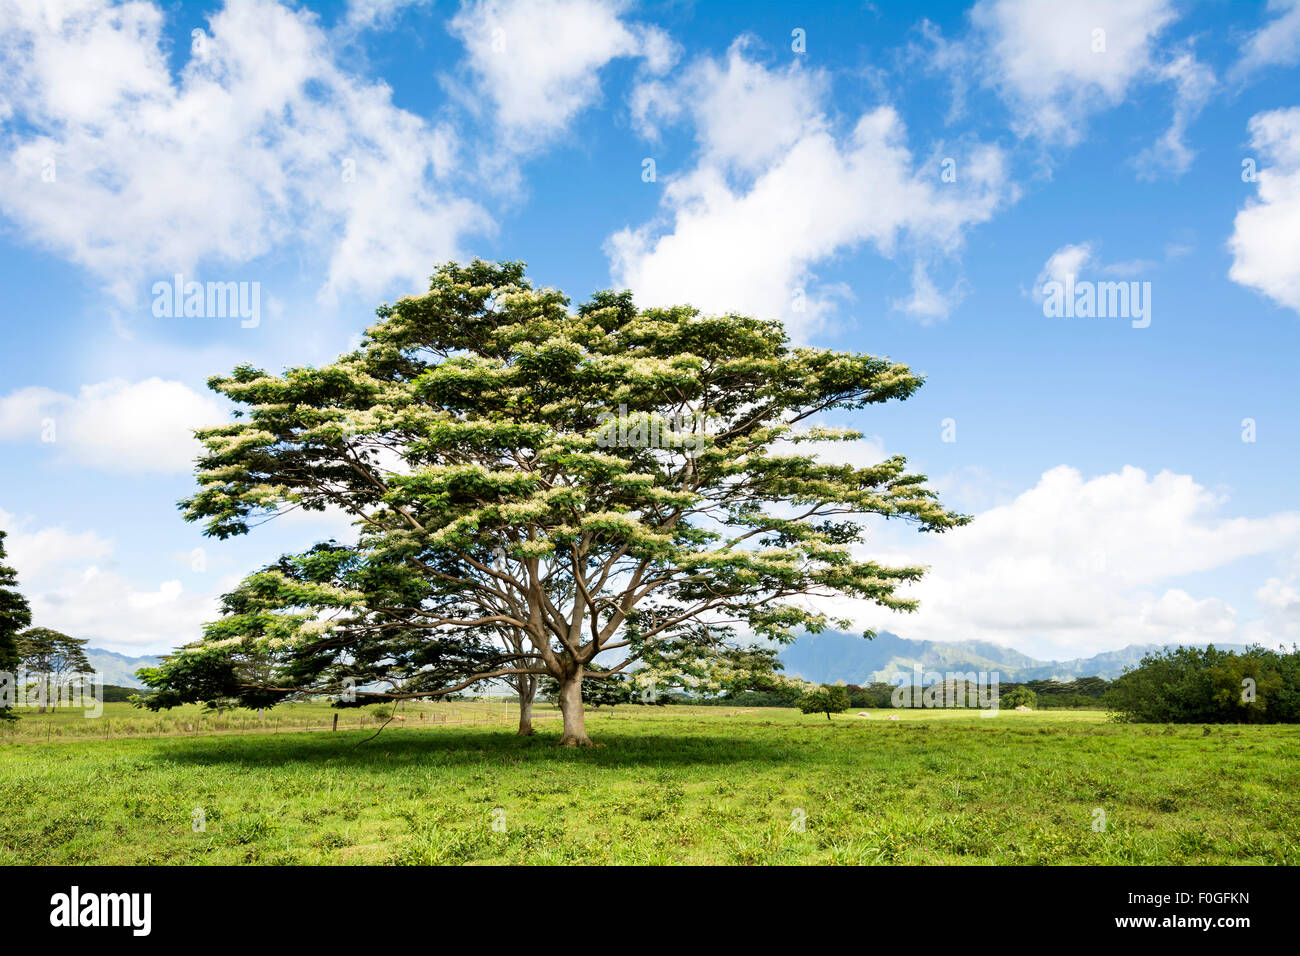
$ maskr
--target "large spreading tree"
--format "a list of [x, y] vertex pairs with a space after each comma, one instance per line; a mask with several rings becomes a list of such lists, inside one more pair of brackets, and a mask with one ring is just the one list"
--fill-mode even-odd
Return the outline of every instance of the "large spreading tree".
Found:
[[17, 572], [5, 563], [6, 555], [4, 543], [7, 533], [0, 529], [0, 682], [5, 685], [0, 696], [0, 720], [13, 719], [11, 700], [5, 700], [5, 694], [12, 699], [17, 691], [17, 673], [21, 661], [17, 639], [19, 633], [30, 624], [30, 609], [27, 601], [17, 589]]
[[824, 598], [849, 597], [909, 611], [916, 604], [895, 591], [923, 574], [921, 566], [890, 567], [859, 555], [868, 515], [913, 522], [923, 531], [943, 531], [968, 520], [946, 510], [900, 455], [863, 468], [831, 461], [800, 443], [857, 440], [860, 432], [816, 425], [825, 417], [912, 395], [922, 378], [888, 358], [790, 345], [779, 322], [734, 314], [709, 317], [690, 307], [637, 309], [629, 292], [601, 292], [573, 310], [561, 291], [531, 285], [520, 262], [476, 262], [439, 268], [427, 293], [383, 306], [357, 349], [323, 368], [299, 367], [277, 374], [242, 365], [209, 386], [241, 406], [234, 422], [200, 430], [199, 490], [181, 506], [210, 536], [228, 538], [291, 509], [343, 511], [359, 528], [356, 542], [290, 558], [251, 577], [227, 598], [224, 618], [146, 677], [172, 701], [220, 690], [250, 703], [351, 688], [387, 699], [432, 697], [490, 679], [548, 676], [558, 682], [564, 745], [588, 745], [580, 687], [584, 679], [627, 673], [638, 681], [710, 681], [734, 663], [736, 650], [754, 637], [781, 642], [843, 622], [828, 615]]
[[51, 699], [57, 705], [60, 689], [80, 676], [92, 674], [92, 667], [85, 653], [86, 640], [70, 636], [49, 628], [38, 627], [25, 630], [17, 636], [18, 653], [23, 667], [38, 678], [37, 691], [40, 713], [44, 713]]

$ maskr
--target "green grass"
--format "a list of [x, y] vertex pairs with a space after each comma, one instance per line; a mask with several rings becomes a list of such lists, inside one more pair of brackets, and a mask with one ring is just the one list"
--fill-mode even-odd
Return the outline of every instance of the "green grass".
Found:
[[[0, 864], [18, 863], [494, 863], [883, 863], [1300, 864], [1300, 730], [1291, 726], [1115, 726], [1095, 712], [1004, 713], [990, 720], [962, 711], [903, 712], [900, 719], [805, 716], [794, 711], [672, 707], [602, 710], [589, 716], [589, 731], [601, 746], [585, 750], [559, 750], [557, 721], [541, 721], [535, 739], [517, 739], [507, 725], [393, 724], [376, 740], [357, 746], [373, 730], [51, 742], [17, 739], [0, 745]], [[191, 814], [202, 807], [207, 831], [192, 832]], [[1093, 832], [1094, 808], [1106, 813], [1106, 832]], [[504, 833], [491, 827], [497, 809], [504, 810]]]

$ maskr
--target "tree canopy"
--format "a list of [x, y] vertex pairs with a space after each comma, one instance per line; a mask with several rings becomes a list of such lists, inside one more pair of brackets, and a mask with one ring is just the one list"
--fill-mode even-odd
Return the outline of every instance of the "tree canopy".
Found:
[[[683, 677], [708, 688], [749, 638], [791, 642], [799, 632], [850, 624], [828, 614], [819, 598], [854, 598], [905, 611], [916, 605], [895, 590], [923, 575], [919, 566], [892, 567], [859, 555], [867, 515], [912, 522], [921, 530], [940, 532], [969, 520], [946, 510], [900, 455], [863, 467], [836, 462], [805, 442], [854, 442], [861, 432], [825, 425], [824, 418], [911, 396], [923, 381], [902, 364], [870, 355], [791, 345], [778, 321], [733, 314], [710, 316], [688, 307], [638, 309], [628, 292], [599, 292], [575, 309], [559, 290], [533, 286], [520, 262], [439, 267], [427, 293], [382, 306], [358, 348], [323, 368], [297, 367], [278, 374], [243, 365], [208, 385], [240, 406], [233, 422], [202, 429], [197, 491], [180, 506], [213, 537], [228, 538], [293, 509], [345, 512], [358, 529], [356, 542], [289, 556], [251, 576], [226, 598], [223, 619], [145, 678], [172, 702], [218, 689], [250, 702], [307, 693], [339, 693], [348, 682], [382, 698], [427, 697], [513, 674], [547, 675], [559, 682], [566, 744], [587, 744], [580, 682], [619, 673], [666, 684]], [[521, 653], [508, 652], [493, 636], [502, 627], [524, 637]]]
[[86, 639], [75, 638], [50, 628], [37, 627], [25, 630], [17, 636], [17, 646], [21, 664], [26, 670], [39, 677], [36, 687], [40, 713], [44, 713], [50, 702], [50, 694], [57, 695], [60, 687], [65, 686], [75, 675], [88, 675], [93, 669], [84, 652]]
[[17, 589], [17, 575], [15, 570], [6, 564], [5, 531], [0, 530], [0, 681], [4, 686], [0, 690], [0, 719], [13, 719], [12, 702], [16, 689], [17, 671], [21, 662], [17, 639], [19, 633], [30, 624], [30, 608], [27, 601]]
[[1199, 723], [1300, 723], [1300, 650], [1293, 646], [1289, 652], [1254, 646], [1242, 652], [1224, 651], [1211, 645], [1205, 648], [1187, 647], [1168, 648], [1146, 655], [1136, 668], [1130, 669], [1112, 682], [1104, 698], [1118, 720], [1122, 722]]
[[36, 627], [27, 629], [18, 635], [17, 642], [22, 665], [31, 671], [61, 678], [66, 675], [87, 673], [92, 669], [84, 651], [87, 640], [70, 636], [49, 628]]
[[849, 693], [846, 687], [834, 685], [821, 685], [807, 690], [798, 700], [798, 708], [805, 714], [824, 713], [829, 721], [833, 713], [845, 712], [851, 706]]

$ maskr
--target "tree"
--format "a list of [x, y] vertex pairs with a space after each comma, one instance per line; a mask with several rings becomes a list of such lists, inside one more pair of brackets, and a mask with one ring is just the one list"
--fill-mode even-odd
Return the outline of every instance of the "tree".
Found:
[[26, 670], [38, 676], [39, 682], [38, 692], [39, 712], [44, 714], [47, 704], [46, 693], [52, 694], [57, 701], [58, 690], [75, 675], [87, 674], [93, 669], [83, 650], [87, 640], [72, 637], [49, 628], [37, 627], [23, 631], [16, 637], [22, 665]]
[[892, 706], [892, 698], [896, 685], [883, 682], [873, 682], [863, 687], [848, 684], [848, 689], [850, 696], [850, 707], [855, 708], [867, 708], [880, 709]]
[[803, 714], [824, 713], [830, 721], [832, 713], [840, 713], [850, 708], [850, 700], [848, 691], [846, 687], [833, 685], [822, 685], [813, 688], [804, 693], [798, 700], [799, 708]]
[[1015, 686], [1006, 692], [999, 694], [999, 707], [1013, 709], [1023, 706], [1031, 708], [1037, 708], [1037, 696], [1033, 690], [1024, 686]]
[[1240, 653], [1220, 650], [1211, 645], [1203, 649], [1192, 647], [1165, 648], [1145, 656], [1136, 668], [1130, 669], [1112, 682], [1104, 700], [1121, 722], [1199, 723], [1300, 723], [1300, 648], [1285, 653], [1254, 645]]
[[[286, 588], [259, 609], [284, 621], [219, 624], [175, 658], [221, 661], [260, 645], [281, 670], [261, 691], [330, 693], [353, 663], [335, 636], [341, 630], [355, 653], [389, 627], [413, 641], [484, 641], [494, 628], [512, 628], [527, 639], [523, 653], [498, 654], [472, 676], [387, 696], [437, 696], [486, 680], [519, 675], [551, 676], [559, 683], [564, 745], [587, 745], [581, 683], [634, 669], [637, 680], [699, 668], [738, 645], [738, 629], [781, 644], [832, 625], [849, 626], [816, 607], [817, 598], [849, 597], [910, 611], [916, 602], [894, 594], [898, 586], [920, 579], [923, 567], [893, 567], [853, 556], [867, 515], [903, 520], [938, 533], [969, 519], [946, 511], [900, 455], [864, 468], [838, 463], [800, 443], [857, 440], [861, 432], [815, 424], [820, 418], [912, 395], [923, 381], [903, 365], [879, 357], [789, 345], [779, 322], [736, 315], [704, 316], [691, 307], [637, 310], [629, 293], [600, 292], [572, 312], [562, 292], [530, 284], [520, 262], [440, 267], [426, 294], [382, 306], [358, 349], [322, 368], [296, 367], [278, 375], [244, 365], [208, 385], [241, 406], [236, 422], [200, 430], [199, 488], [181, 507], [213, 537], [228, 538], [289, 510], [340, 509], [355, 518], [359, 539], [346, 550], [359, 578], [377, 578], [384, 587], [378, 599], [365, 586], [337, 594]], [[159, 688], [185, 693], [188, 668], [168, 661], [155, 676]]]
[[17, 635], [30, 624], [30, 610], [27, 600], [17, 591], [17, 575], [15, 570], [6, 564], [6, 550], [4, 544], [7, 533], [0, 529], [0, 685], [0, 720], [14, 720], [12, 700], [15, 695], [17, 674], [21, 661], [18, 648]]

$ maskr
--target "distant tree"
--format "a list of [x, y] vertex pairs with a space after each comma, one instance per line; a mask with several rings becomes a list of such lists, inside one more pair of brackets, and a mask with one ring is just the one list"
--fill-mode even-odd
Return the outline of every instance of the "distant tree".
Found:
[[1038, 696], [1038, 709], [1083, 708], [1100, 708], [1104, 706], [1103, 699], [1110, 685], [1109, 681], [1099, 677], [1081, 677], [1069, 682], [1060, 682], [1053, 680], [1032, 680], [1024, 682], [1024, 686], [1033, 691]]
[[850, 706], [854, 708], [869, 708], [880, 709], [892, 706], [892, 695], [896, 685], [882, 682], [873, 682], [865, 686], [847, 685], [850, 697]]
[[846, 687], [834, 685], [822, 685], [806, 692], [799, 698], [798, 705], [801, 711], [806, 714], [819, 713], [825, 713], [829, 721], [833, 713], [840, 713], [850, 708], [850, 697]]
[[1034, 691], [1025, 686], [1014, 686], [1009, 690], [999, 694], [999, 706], [1003, 708], [1014, 709], [1021, 706], [1032, 708], [1037, 708], [1037, 696]]
[[1113, 682], [1105, 698], [1116, 719], [1123, 722], [1196, 723], [1300, 723], [1300, 649], [1282, 652], [1256, 646], [1239, 653], [1217, 649], [1212, 645], [1206, 648], [1180, 647], [1146, 655], [1137, 667], [1128, 670]]
[[30, 624], [30, 609], [27, 601], [17, 590], [17, 572], [5, 563], [6, 553], [4, 543], [7, 533], [0, 529], [0, 720], [15, 720], [12, 704], [16, 689], [17, 672], [21, 663], [17, 639], [19, 633]]
[[19, 634], [17, 639], [22, 665], [26, 670], [38, 676], [38, 690], [39, 712], [44, 713], [47, 706], [47, 692], [57, 700], [58, 689], [66, 685], [75, 675], [89, 674], [92, 669], [84, 651], [87, 640], [70, 636], [48, 628], [38, 627], [26, 630]]

